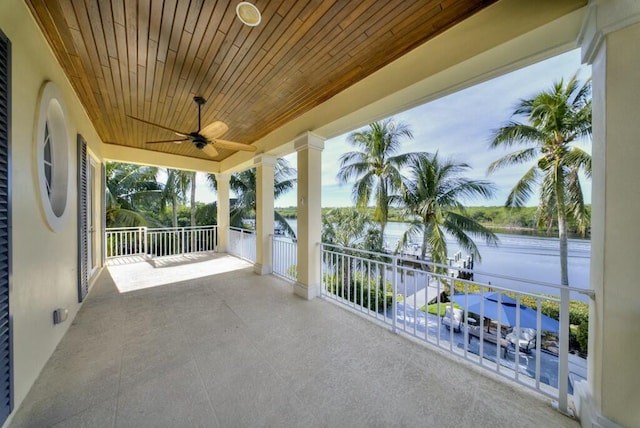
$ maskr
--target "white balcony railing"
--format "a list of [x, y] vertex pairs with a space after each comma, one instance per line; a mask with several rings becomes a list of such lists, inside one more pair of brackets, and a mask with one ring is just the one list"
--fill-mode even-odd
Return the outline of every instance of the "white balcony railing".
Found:
[[[451, 277], [448, 266], [408, 259], [392, 255], [322, 244], [322, 296], [386, 324], [389, 328], [433, 345], [542, 393], [555, 399], [560, 410], [567, 413], [569, 396], [574, 379], [586, 378], [586, 360], [575, 357], [569, 363], [569, 301], [572, 295], [594, 295], [588, 290], [533, 281], [529, 281], [539, 292], [534, 293], [509, 288], [507, 284], [516, 279], [492, 274], [496, 284], [478, 282]], [[459, 305], [455, 310], [459, 318], [434, 315], [422, 310], [429, 301], [436, 314], [444, 314], [448, 303], [446, 295], [454, 295]], [[502, 305], [508, 302], [516, 319], [500, 320], [501, 315], [488, 317], [490, 305]], [[543, 314], [542, 305], [558, 307], [559, 322]], [[528, 342], [519, 341], [516, 334], [533, 325], [536, 329], [525, 330], [534, 333]], [[479, 308], [470, 304], [475, 300], [481, 302]], [[484, 301], [490, 296], [498, 296], [492, 301]], [[556, 330], [547, 332], [543, 326]], [[529, 303], [532, 307], [526, 307], [522, 301]]]
[[289, 238], [284, 237], [272, 236], [272, 268], [274, 274], [291, 281], [296, 281], [297, 277], [297, 242]]
[[105, 253], [107, 258], [138, 255], [142, 255], [146, 254], [146, 239], [147, 227], [132, 227], [130, 228], [107, 228], [105, 235]]
[[194, 227], [155, 229], [149, 229], [147, 233], [147, 253], [154, 257], [210, 251], [215, 251], [216, 245], [216, 238], [217, 226], [198, 226]]
[[217, 243], [217, 226], [198, 226], [194, 227], [174, 228], [148, 228], [144, 227], [126, 228], [106, 228], [105, 245], [105, 253], [107, 258], [112, 258], [125, 256], [144, 255], [154, 257], [166, 256], [209, 251], [215, 251]]
[[[574, 380], [586, 378], [586, 360], [569, 355], [569, 303], [572, 298], [594, 297], [590, 290], [477, 272], [493, 280], [487, 283], [451, 277], [451, 266], [420, 261], [399, 256], [325, 244], [321, 244], [322, 296], [379, 321], [393, 330], [433, 345], [555, 399], [560, 410], [566, 412]], [[216, 250], [216, 226], [198, 228], [161, 229], [131, 228], [107, 229], [105, 243], [107, 258], [143, 254], [158, 256]], [[295, 282], [297, 267], [297, 243], [291, 239], [272, 236], [272, 273]], [[228, 253], [251, 262], [256, 261], [256, 236], [253, 230], [229, 228]], [[509, 304], [516, 318], [505, 319], [490, 314], [490, 306]], [[442, 316], [449, 305], [448, 296], [455, 296], [457, 316]], [[533, 332], [528, 341], [523, 342], [515, 335], [527, 328]], [[535, 290], [509, 287], [514, 281], [530, 283]], [[485, 303], [484, 296], [498, 296]], [[455, 271], [473, 272], [456, 266]], [[471, 304], [479, 298], [481, 306]], [[550, 307], [555, 308], [555, 315], [548, 311]]]
[[228, 247], [227, 252], [230, 254], [250, 262], [256, 262], [256, 236], [254, 230], [230, 227], [228, 237]]

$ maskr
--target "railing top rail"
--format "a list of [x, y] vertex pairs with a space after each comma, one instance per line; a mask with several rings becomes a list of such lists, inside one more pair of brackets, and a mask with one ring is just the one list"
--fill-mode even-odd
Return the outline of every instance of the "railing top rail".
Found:
[[217, 228], [217, 225], [205, 225], [203, 226], [188, 226], [175, 228], [171, 227], [163, 228], [150, 228], [145, 226], [131, 227], [127, 227], [105, 228], [106, 232], [115, 232], [136, 231], [140, 230], [155, 231], [171, 231], [184, 230], [207, 229], [212, 229]]
[[240, 228], [236, 227], [229, 227], [229, 230], [234, 231], [251, 234], [255, 234], [255, 230], [251, 229]]
[[171, 232], [185, 230], [208, 230], [217, 228], [217, 225], [207, 225], [205, 226], [192, 226], [173, 228], [174, 227], [166, 228], [148, 228], [147, 230], [150, 232]]
[[[480, 271], [481, 270], [467, 269], [455, 266], [455, 270], [488, 276], [509, 281], [514, 281], [547, 287], [559, 290], [567, 290], [588, 296], [593, 299], [595, 298], [594, 290], [539, 281]], [[430, 266], [448, 269], [452, 268], [451, 266], [423, 260], [419, 260], [408, 258], [395, 254], [380, 253], [366, 250], [325, 243], [321, 243], [323, 248], [329, 248], [342, 251], [350, 251], [362, 254], [371, 255], [377, 257], [385, 257], [391, 259], [392, 263], [396, 263], [399, 261], [404, 261], [412, 263], [418, 263]], [[484, 284], [488, 287], [512, 291], [511, 289], [490, 284]], [[419, 272], [418, 268], [412, 270]], [[461, 279], [456, 280], [465, 281]]]

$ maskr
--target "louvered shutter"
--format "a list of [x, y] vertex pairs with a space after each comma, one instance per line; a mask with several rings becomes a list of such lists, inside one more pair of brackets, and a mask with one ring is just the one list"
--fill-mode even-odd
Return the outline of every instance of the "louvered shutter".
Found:
[[88, 225], [87, 220], [88, 204], [87, 197], [88, 175], [87, 148], [86, 140], [78, 133], [77, 142], [78, 197], [77, 199], [78, 227], [78, 296], [79, 302], [82, 302], [88, 293], [88, 281], [89, 277], [88, 268]]
[[4, 423], [12, 409], [12, 349], [9, 299], [11, 264], [11, 173], [10, 132], [10, 61], [11, 49], [10, 42], [0, 30], [0, 426]]

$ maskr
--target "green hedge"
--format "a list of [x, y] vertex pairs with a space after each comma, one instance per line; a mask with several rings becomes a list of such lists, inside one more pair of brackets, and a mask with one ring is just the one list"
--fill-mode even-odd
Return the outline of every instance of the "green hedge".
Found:
[[[325, 275], [323, 280], [327, 288], [327, 292], [333, 294], [369, 309], [381, 312], [392, 306], [393, 300], [392, 285], [387, 281], [383, 287], [381, 287], [376, 278], [367, 279], [360, 273], [354, 273], [350, 279], [348, 288], [344, 289], [342, 281], [334, 275]], [[376, 301], [378, 302], [377, 308]]]
[[588, 325], [588, 320], [579, 324], [576, 333], [576, 339], [579, 345], [580, 352], [586, 355], [588, 351], [588, 332], [589, 328]]

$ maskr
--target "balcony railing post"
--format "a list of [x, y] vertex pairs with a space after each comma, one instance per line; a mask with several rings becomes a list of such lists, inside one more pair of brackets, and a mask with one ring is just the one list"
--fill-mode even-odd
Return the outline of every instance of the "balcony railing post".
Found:
[[558, 410], [563, 413], [568, 414], [568, 382], [567, 382], [569, 371], [568, 367], [569, 335], [569, 309], [570, 291], [566, 288], [562, 288], [560, 291], [560, 324], [559, 341], [558, 382]]
[[[395, 334], [397, 331], [397, 295], [398, 273], [398, 257], [394, 255], [393, 259], [392, 280], [392, 330]], [[386, 290], [383, 294], [386, 299]], [[406, 306], [405, 309], [406, 312]]]
[[244, 233], [241, 229], [240, 234], [240, 257], [242, 258], [246, 257], [244, 255]]
[[183, 254], [186, 252], [185, 249], [185, 227], [181, 228], [181, 254]]
[[142, 235], [143, 239], [142, 238], [143, 255], [146, 255], [148, 250], [148, 231], [147, 227], [143, 227]]

